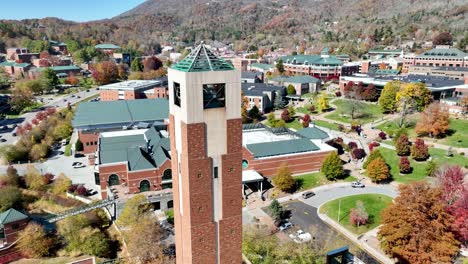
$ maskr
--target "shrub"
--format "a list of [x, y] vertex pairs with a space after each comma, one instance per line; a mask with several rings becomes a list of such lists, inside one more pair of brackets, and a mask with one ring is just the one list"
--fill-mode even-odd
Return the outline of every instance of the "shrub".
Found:
[[345, 174], [341, 160], [336, 152], [330, 152], [332, 153], [328, 154], [325, 160], [322, 165], [321, 170], [321, 172], [325, 175], [327, 179], [331, 180], [334, 179], [339, 178], [345, 175]]
[[345, 130], [345, 126], [342, 124], [338, 124], [338, 126], [337, 127], [340, 132], [343, 132]]
[[363, 168], [366, 169], [369, 164], [369, 163], [378, 158], [384, 160], [383, 156], [379, 150], [380, 149], [376, 149], [372, 151], [371, 151], [365, 162], [363, 164]]
[[166, 217], [167, 222], [171, 223], [169, 224], [174, 224], [174, 211], [175, 210], [172, 209], [168, 210], [164, 212]]
[[435, 174], [437, 170], [437, 165], [433, 160], [429, 160], [425, 168], [426, 175], [431, 177], [435, 176]]
[[411, 154], [413, 158], [414, 159], [418, 161], [423, 161], [428, 159], [430, 155], [429, 154], [428, 147], [424, 142], [424, 140], [417, 138], [414, 144], [411, 149]]
[[386, 133], [382, 131], [377, 135], [383, 140], [385, 140], [387, 137]]
[[25, 179], [26, 185], [29, 189], [36, 190], [42, 190], [45, 186], [44, 180], [41, 174], [40, 173], [34, 166], [30, 165], [27, 169], [25, 176]]
[[409, 161], [407, 156], [401, 156], [399, 162], [399, 169], [400, 173], [406, 174], [411, 172], [411, 168], [410, 161]]
[[292, 95], [296, 94], [296, 90], [294, 86], [290, 84], [291, 85], [288, 85], [287, 89], [287, 93], [288, 95]]
[[295, 186], [295, 181], [293, 177], [291, 172], [286, 164], [282, 164], [278, 169], [277, 174], [273, 179], [273, 182], [277, 188], [278, 188], [282, 191], [286, 192], [290, 192], [294, 190]]
[[[52, 193], [57, 194], [62, 194], [70, 190], [71, 184], [72, 186], [72, 181], [68, 178], [62, 173], [58, 175], [52, 186]], [[76, 189], [72, 191], [73, 193]]]
[[68, 192], [71, 193], [75, 193], [78, 187], [76, 184], [74, 184], [70, 185], [70, 187], [68, 188]]
[[45, 185], [51, 184], [52, 183], [55, 176], [54, 174], [50, 173], [45, 173], [43, 176], [43, 180]]
[[381, 145], [377, 142], [371, 142], [368, 147], [370, 148], [368, 149], [372, 152], [374, 149], [374, 148], [379, 146]]
[[390, 175], [388, 166], [382, 158], [376, 158], [376, 159], [370, 162], [367, 167], [367, 174], [369, 177], [374, 182], [379, 182], [388, 179]]
[[84, 149], [83, 143], [79, 140], [81, 139], [78, 139], [75, 144], [75, 150], [78, 151], [83, 151]]
[[281, 114], [281, 119], [286, 122], [289, 122], [290, 118], [290, 114], [288, 110], [289, 109], [284, 109], [282, 113]]
[[87, 194], [87, 189], [82, 185], [81, 185], [77, 187], [76, 192], [78, 195], [82, 196], [86, 196]]
[[352, 150], [352, 155], [353, 159], [359, 159], [357, 160], [364, 158], [366, 155], [365, 151], [363, 150], [365, 149], [360, 148], [356, 148]]
[[19, 237], [18, 243], [18, 247], [21, 252], [29, 257], [34, 258], [38, 258], [50, 255], [51, 250], [54, 245], [54, 240], [48, 237], [43, 228], [39, 224], [33, 223], [29, 223], [24, 230], [20, 231], [18, 235]]
[[335, 94], [336, 97], [341, 97], [341, 95], [342, 95], [340, 91], [336, 91]]
[[408, 138], [405, 134], [401, 134], [397, 139], [395, 143], [395, 146], [397, 155], [402, 156], [408, 156], [410, 153], [411, 147], [411, 143], [410, 143]]
[[314, 105], [312, 105], [309, 107], [309, 111], [313, 113], [314, 111], [315, 113], [316, 109]]
[[350, 150], [352, 150], [356, 148], [357, 148], [357, 143], [353, 141], [352, 141], [348, 143], [348, 146]]

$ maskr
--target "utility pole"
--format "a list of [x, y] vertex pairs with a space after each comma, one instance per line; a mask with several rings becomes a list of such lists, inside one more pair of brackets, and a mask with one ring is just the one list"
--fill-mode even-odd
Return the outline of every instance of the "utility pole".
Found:
[[339, 203], [338, 218], [338, 224], [340, 221], [340, 214], [341, 204], [341, 200], [340, 198]]

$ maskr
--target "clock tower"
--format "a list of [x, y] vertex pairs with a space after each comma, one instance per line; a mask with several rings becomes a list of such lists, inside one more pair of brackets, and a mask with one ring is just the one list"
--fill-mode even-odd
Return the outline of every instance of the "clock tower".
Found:
[[229, 63], [216, 56], [202, 43], [185, 58], [168, 70], [170, 116], [169, 127], [170, 133], [173, 182], [176, 254], [177, 264], [207, 264], [242, 263], [242, 191], [242, 137], [240, 72]]

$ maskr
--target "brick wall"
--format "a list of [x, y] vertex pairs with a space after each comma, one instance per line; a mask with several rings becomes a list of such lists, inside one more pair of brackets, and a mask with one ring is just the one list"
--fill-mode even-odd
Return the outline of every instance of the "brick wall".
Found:
[[111, 101], [118, 100], [118, 91], [116, 90], [102, 90], [101, 88], [100, 93], [100, 97], [101, 101]]
[[98, 132], [85, 132], [79, 131], [78, 134], [80, 140], [83, 144], [83, 152], [84, 154], [88, 154], [96, 152], [98, 144], [99, 134]]
[[[18, 237], [18, 232], [24, 229], [28, 223], [29, 219], [25, 219], [23, 220], [11, 223], [4, 225], [4, 228], [5, 236], [7, 244], [10, 244], [16, 241]], [[15, 229], [12, 227], [16, 226], [16, 228]]]

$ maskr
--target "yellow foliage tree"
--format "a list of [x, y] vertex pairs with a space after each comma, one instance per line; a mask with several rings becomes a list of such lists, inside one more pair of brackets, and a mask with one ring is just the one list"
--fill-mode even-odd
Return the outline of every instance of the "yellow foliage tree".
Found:
[[425, 87], [427, 86], [423, 83], [408, 83], [403, 85], [396, 95], [396, 101], [398, 104], [398, 110], [402, 110], [403, 107], [415, 107], [418, 111], [422, 111], [425, 107], [429, 105], [432, 99], [431, 91]]
[[326, 94], [322, 93], [324, 94], [321, 94], [317, 101], [318, 107], [321, 112], [322, 112], [326, 111], [330, 109], [329, 100]]
[[420, 117], [417, 122], [415, 130], [418, 135], [428, 135], [432, 137], [437, 137], [445, 134], [449, 128], [449, 113], [447, 109], [439, 104], [441, 103], [433, 103], [423, 112], [421, 113]]

